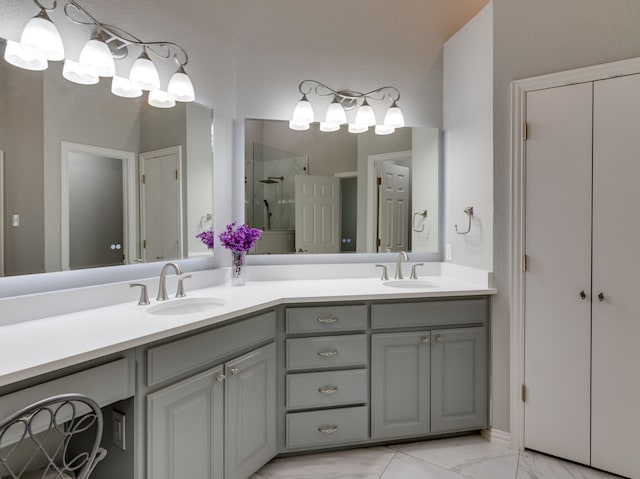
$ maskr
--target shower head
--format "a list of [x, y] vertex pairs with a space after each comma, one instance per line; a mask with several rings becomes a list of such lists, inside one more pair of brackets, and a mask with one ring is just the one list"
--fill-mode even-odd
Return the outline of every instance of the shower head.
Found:
[[268, 179], [258, 180], [258, 181], [265, 184], [274, 184], [284, 180], [284, 176], [270, 176], [266, 178]]

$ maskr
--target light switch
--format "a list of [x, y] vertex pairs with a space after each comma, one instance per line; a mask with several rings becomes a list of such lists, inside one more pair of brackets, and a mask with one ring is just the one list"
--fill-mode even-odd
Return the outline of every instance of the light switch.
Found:
[[20, 215], [18, 214], [13, 214], [12, 216], [11, 223], [13, 227], [17, 227], [20, 226]]
[[112, 423], [112, 440], [114, 445], [122, 450], [126, 450], [126, 443], [125, 439], [126, 427], [126, 418], [125, 414], [120, 412], [116, 410], [113, 410]]

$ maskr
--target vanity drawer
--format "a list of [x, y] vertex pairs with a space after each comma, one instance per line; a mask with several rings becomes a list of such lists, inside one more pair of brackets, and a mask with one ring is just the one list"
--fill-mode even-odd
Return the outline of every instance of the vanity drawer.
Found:
[[305, 447], [321, 445], [332, 445], [347, 442], [365, 441], [368, 437], [368, 407], [359, 407], [294, 413], [287, 414], [286, 425], [287, 447], [292, 448]]
[[479, 323], [484, 324], [487, 320], [487, 300], [483, 298], [474, 298], [472, 299], [438, 300], [418, 302], [375, 304], [371, 306], [372, 329], [433, 326], [441, 325]]
[[325, 407], [367, 402], [367, 370], [332, 371], [314, 373], [292, 374], [287, 375], [287, 407], [291, 409]]
[[147, 352], [147, 386], [153, 386], [183, 374], [191, 372], [210, 364], [231, 354], [275, 337], [276, 312], [269, 312], [257, 316], [155, 347], [150, 348]]
[[286, 328], [287, 332], [303, 332], [363, 330], [367, 329], [367, 307], [364, 305], [355, 305], [351, 306], [326, 306], [295, 308], [286, 308]]
[[286, 353], [287, 369], [292, 370], [328, 367], [366, 365], [368, 358], [367, 340], [365, 334], [354, 335], [336, 336], [290, 339], [286, 340]]

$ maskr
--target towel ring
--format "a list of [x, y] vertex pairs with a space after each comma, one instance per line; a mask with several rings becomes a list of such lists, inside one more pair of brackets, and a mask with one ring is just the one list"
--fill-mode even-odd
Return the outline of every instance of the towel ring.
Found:
[[469, 206], [462, 211], [466, 214], [467, 214], [468, 218], [468, 226], [466, 231], [460, 231], [457, 224], [453, 226], [455, 226], [456, 233], [463, 235], [467, 234], [470, 232], [471, 228], [471, 218], [474, 214], [473, 207]]
[[422, 225], [421, 229], [417, 229], [416, 226], [416, 216], [420, 216], [424, 219], [426, 219], [427, 215], [428, 214], [426, 209], [425, 209], [417, 211], [413, 214], [412, 225], [413, 231], [416, 232], [423, 232], [424, 230], [424, 222]]

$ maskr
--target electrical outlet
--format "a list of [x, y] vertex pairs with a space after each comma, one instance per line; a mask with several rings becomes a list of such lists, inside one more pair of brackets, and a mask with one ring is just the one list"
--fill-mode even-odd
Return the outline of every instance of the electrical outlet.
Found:
[[122, 450], [126, 450], [126, 443], [125, 439], [126, 429], [126, 415], [116, 410], [113, 410], [112, 419], [112, 440], [114, 445]]
[[445, 261], [452, 261], [452, 245], [450, 244], [446, 244], [445, 247]]

